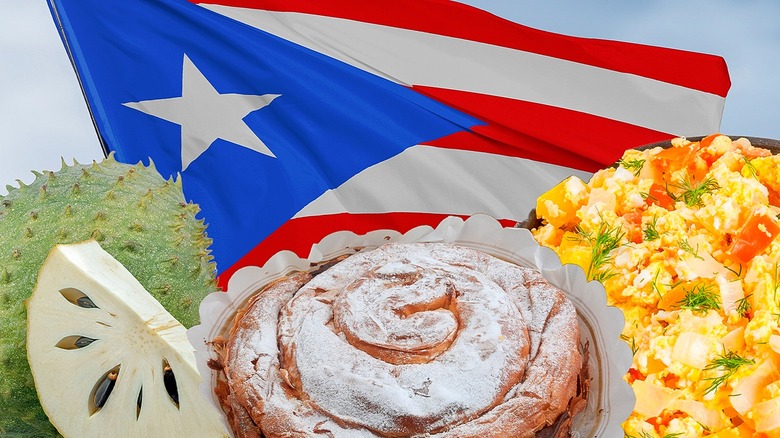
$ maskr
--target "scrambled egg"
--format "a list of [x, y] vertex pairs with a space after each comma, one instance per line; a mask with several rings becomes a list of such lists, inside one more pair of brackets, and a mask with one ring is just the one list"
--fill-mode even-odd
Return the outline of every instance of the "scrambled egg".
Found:
[[674, 138], [671, 147], [627, 151], [616, 167], [599, 170], [587, 184], [573, 176], [538, 198], [537, 213], [543, 225], [531, 231], [538, 242], [555, 250], [563, 262], [581, 265], [589, 278], [603, 282], [610, 304], [623, 310], [626, 322], [621, 337], [633, 348], [633, 365], [625, 377], [638, 397], [635, 409], [623, 425], [626, 437], [780, 437], [780, 237], [780, 158], [746, 141], [716, 134], [696, 142]]

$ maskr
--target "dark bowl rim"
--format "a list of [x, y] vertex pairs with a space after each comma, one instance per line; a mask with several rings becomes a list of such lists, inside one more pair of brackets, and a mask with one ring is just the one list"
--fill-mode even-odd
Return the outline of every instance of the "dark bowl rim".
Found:
[[[758, 147], [765, 148], [776, 154], [780, 153], [780, 140], [762, 137], [746, 136], [740, 136], [728, 134], [723, 134], [734, 140], [741, 138], [744, 138], [750, 141], [751, 145]], [[632, 149], [642, 150], [651, 149], [657, 147], [670, 147], [672, 139], [670, 139], [643, 145]], [[694, 136], [685, 138], [693, 142], [701, 141], [706, 136]]]
[[[780, 140], [760, 137], [746, 136], [736, 136], [728, 134], [723, 134], [734, 140], [741, 138], [745, 138], [750, 141], [752, 146], [764, 148], [769, 150], [774, 154], [780, 154]], [[530, 230], [541, 225], [541, 220], [536, 217], [536, 209], [532, 208], [526, 219], [517, 223], [514, 227], [521, 228], [525, 228]], [[642, 150], [652, 149], [658, 147], [667, 148], [671, 146], [672, 137], [668, 140], [651, 143], [636, 147], [631, 149]], [[701, 141], [705, 136], [684, 137], [693, 142]], [[615, 162], [612, 167], [617, 166]]]

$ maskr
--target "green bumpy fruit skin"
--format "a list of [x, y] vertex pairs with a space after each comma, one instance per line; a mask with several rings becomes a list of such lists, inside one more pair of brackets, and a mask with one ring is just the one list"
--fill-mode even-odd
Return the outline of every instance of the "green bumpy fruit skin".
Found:
[[[26, 355], [26, 313], [24, 301], [31, 295], [40, 267], [55, 244], [77, 242], [93, 238], [109, 253], [125, 266], [154, 297], [186, 328], [199, 322], [199, 305], [203, 297], [217, 290], [215, 279], [216, 270], [209, 249], [210, 243], [203, 220], [197, 218], [199, 206], [185, 201], [180, 180], [163, 179], [150, 161], [150, 166], [118, 163], [112, 155], [99, 163], [64, 165], [58, 172], [35, 173], [36, 178], [30, 185], [8, 186], [8, 195], [0, 198], [0, 436], [34, 437], [59, 436], [40, 406]], [[87, 400], [73, 400], [72, 403], [87, 403]]]

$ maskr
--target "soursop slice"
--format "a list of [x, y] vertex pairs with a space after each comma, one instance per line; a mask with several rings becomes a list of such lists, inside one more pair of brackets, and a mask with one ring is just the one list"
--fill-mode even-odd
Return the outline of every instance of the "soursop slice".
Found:
[[186, 329], [167, 312], [120, 263], [92, 241], [55, 247], [41, 268], [36, 286], [27, 304], [28, 324], [27, 348], [29, 361], [42, 406], [56, 428], [66, 437], [121, 436], [126, 437], [229, 437], [219, 412], [199, 393], [200, 376], [195, 363], [194, 350], [186, 337]]
[[206, 226], [197, 216], [199, 207], [186, 201], [179, 180], [163, 179], [150, 161], [150, 166], [123, 164], [110, 156], [98, 163], [67, 165], [64, 161], [59, 171], [34, 172], [36, 177], [33, 183], [7, 187], [8, 194], [0, 197], [0, 436], [48, 437], [57, 435], [40, 406], [26, 359], [26, 315], [23, 301], [30, 296], [41, 265], [55, 244], [77, 242], [93, 238], [133, 274], [144, 287], [186, 328], [198, 324], [200, 302], [208, 293], [216, 291], [215, 268], [209, 249], [211, 241], [205, 232]]

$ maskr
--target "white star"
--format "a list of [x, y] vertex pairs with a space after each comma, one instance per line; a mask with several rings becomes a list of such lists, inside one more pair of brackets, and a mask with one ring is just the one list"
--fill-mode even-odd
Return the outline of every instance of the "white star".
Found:
[[249, 113], [267, 106], [280, 94], [247, 95], [228, 93], [220, 94], [185, 54], [183, 62], [182, 83], [182, 97], [177, 97], [124, 103], [123, 105], [156, 117], [181, 125], [181, 155], [183, 170], [208, 149], [215, 140], [222, 139], [269, 156], [276, 157], [265, 144], [246, 124], [243, 120]]

